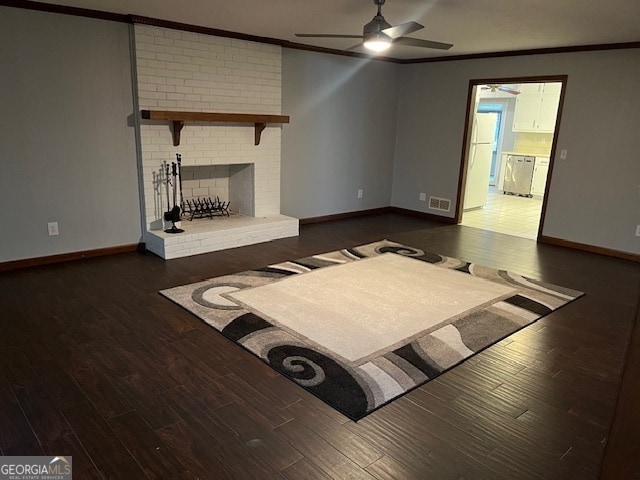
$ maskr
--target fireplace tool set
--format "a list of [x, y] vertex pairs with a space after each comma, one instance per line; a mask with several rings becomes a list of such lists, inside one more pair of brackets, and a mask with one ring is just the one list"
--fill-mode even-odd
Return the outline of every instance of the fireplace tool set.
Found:
[[[167, 210], [164, 214], [164, 220], [172, 222], [171, 228], [165, 230], [165, 233], [181, 233], [185, 231], [177, 227], [176, 223], [180, 221], [181, 217], [181, 209], [177, 202], [177, 180], [179, 177], [179, 165], [172, 161], [171, 168], [171, 178], [168, 162], [166, 165], [165, 163], [167, 203]], [[170, 186], [172, 187], [173, 201], [173, 208], [169, 203], [169, 194]]]
[[[167, 210], [164, 214], [164, 220], [172, 222], [172, 227], [163, 231], [167, 233], [180, 233], [185, 231], [175, 225], [180, 221], [183, 215], [188, 216], [190, 221], [196, 218], [212, 218], [216, 216], [230, 216], [229, 209], [230, 201], [222, 201], [216, 196], [214, 200], [211, 197], [188, 200], [183, 200], [181, 166], [181, 155], [176, 153], [176, 162], [172, 162], [170, 168], [168, 163], [165, 164], [167, 204]], [[173, 198], [173, 208], [169, 203], [170, 187], [171, 187]], [[176, 200], [179, 192], [180, 203]]]

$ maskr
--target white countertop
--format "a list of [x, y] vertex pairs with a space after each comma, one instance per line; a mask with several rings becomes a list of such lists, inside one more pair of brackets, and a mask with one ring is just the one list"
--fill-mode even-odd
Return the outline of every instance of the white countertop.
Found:
[[538, 153], [534, 153], [523, 151], [502, 151], [501, 154], [512, 155], [517, 155], [530, 156], [548, 158], [550, 157], [550, 153], [544, 154]]

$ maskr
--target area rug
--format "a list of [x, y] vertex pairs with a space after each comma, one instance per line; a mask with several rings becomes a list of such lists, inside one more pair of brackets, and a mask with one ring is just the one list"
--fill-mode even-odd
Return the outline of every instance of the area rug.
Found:
[[326, 253], [165, 290], [160, 293], [183, 307], [352, 420], [357, 421], [378, 408], [445, 372], [471, 356], [584, 294], [502, 270], [493, 269], [385, 240], [370, 244]]

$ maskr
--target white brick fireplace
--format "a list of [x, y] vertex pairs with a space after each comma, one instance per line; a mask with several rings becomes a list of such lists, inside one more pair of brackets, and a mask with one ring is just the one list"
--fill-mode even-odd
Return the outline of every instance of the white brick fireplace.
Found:
[[[141, 120], [140, 131], [144, 191], [145, 241], [148, 249], [166, 259], [175, 258], [298, 235], [298, 220], [280, 214], [280, 154], [281, 126], [269, 124], [262, 133], [259, 145], [254, 145], [254, 124], [186, 121], [180, 133], [180, 144], [174, 147], [170, 121]], [[135, 30], [138, 101], [141, 110], [236, 113], [281, 115], [281, 48], [277, 46], [137, 24]], [[164, 232], [163, 214], [168, 208], [164, 165], [176, 161], [176, 153], [180, 153], [183, 167], [183, 193], [185, 198], [219, 196], [220, 200], [231, 201], [232, 216], [181, 222], [184, 233], [170, 234]]]

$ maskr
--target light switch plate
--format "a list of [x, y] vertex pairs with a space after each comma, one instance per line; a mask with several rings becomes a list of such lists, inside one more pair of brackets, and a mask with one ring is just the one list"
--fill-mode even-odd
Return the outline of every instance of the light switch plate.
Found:
[[49, 222], [47, 223], [48, 235], [50, 236], [54, 236], [59, 235], [59, 231], [58, 224], [57, 222]]

